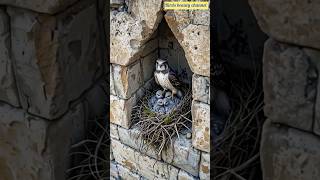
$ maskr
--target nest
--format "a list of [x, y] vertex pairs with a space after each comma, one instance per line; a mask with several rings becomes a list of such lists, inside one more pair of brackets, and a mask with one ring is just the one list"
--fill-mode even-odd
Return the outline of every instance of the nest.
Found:
[[225, 125], [222, 133], [214, 139], [214, 146], [211, 153], [213, 158], [213, 170], [214, 179], [221, 179], [225, 180], [238, 179], [242, 180], [257, 179], [261, 178], [259, 155], [260, 137], [263, 123], [265, 118], [263, 114], [263, 94], [261, 80], [261, 72], [257, 71], [253, 73], [243, 72], [237, 72], [233, 71], [230, 83], [230, 88], [228, 93], [231, 99], [232, 111]]
[[186, 130], [189, 130], [191, 133], [191, 126], [192, 122], [191, 117], [191, 109], [192, 93], [190, 87], [185, 87], [181, 90], [184, 92], [179, 105], [173, 108], [170, 112], [166, 114], [160, 113], [155, 112], [148, 104], [149, 100], [157, 91], [147, 91], [144, 96], [137, 104], [133, 109], [132, 117], [134, 124], [139, 130], [138, 138], [141, 138], [144, 142], [142, 146], [146, 149], [153, 147], [157, 150], [159, 155], [167, 147], [172, 144], [175, 137], [179, 138], [179, 134], [180, 134]]

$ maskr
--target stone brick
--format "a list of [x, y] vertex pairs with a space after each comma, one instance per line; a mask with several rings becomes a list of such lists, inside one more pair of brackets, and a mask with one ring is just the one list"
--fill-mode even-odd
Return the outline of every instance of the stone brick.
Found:
[[114, 177], [115, 178], [119, 178], [119, 171], [117, 165], [114, 161], [110, 161], [110, 176]]
[[168, 163], [173, 165], [186, 171], [194, 176], [198, 176], [200, 174], [199, 173], [200, 151], [197, 150], [193, 148], [191, 139], [187, 139], [186, 136], [181, 134], [180, 138], [176, 138], [174, 141], [173, 146], [169, 146], [167, 150], [163, 151], [162, 156], [163, 160]]
[[153, 36], [163, 15], [162, 16], [161, 8], [162, 2], [157, 0], [143, 1], [145, 0], [134, 0], [129, 2], [129, 7], [128, 12], [118, 12], [116, 13], [110, 12], [110, 23], [111, 31], [110, 38], [111, 42], [110, 49], [110, 62], [113, 63], [125, 66], [141, 58], [143, 51], [145, 43]]
[[118, 125], [123, 127], [127, 129], [131, 126], [131, 117], [132, 109], [134, 105], [136, 102], [136, 97], [134, 96], [131, 98], [127, 100], [121, 99], [119, 97], [111, 95], [110, 98], [110, 122]]
[[155, 51], [149, 54], [149, 55], [145, 57], [141, 60], [143, 72], [144, 82], [146, 82], [150, 80], [150, 79], [154, 77], [154, 74], [156, 61], [158, 58], [158, 53], [159, 52]]
[[78, 0], [62, 0], [64, 1], [58, 0], [27, 0], [29, 1], [23, 0], [13, 0], [15, 1], [9, 0], [0, 0], [0, 4], [18, 7], [21, 8], [23, 8], [31, 10], [38, 12], [51, 14], [55, 14], [65, 9], [69, 6], [76, 2]]
[[161, 160], [161, 157], [156, 150], [157, 149], [152, 148], [148, 148], [148, 149], [143, 148], [143, 143], [146, 143], [139, 135], [140, 130], [136, 127], [133, 127], [129, 129], [127, 129], [119, 127], [118, 129], [119, 133], [120, 141], [124, 144], [138, 151], [151, 157], [156, 159]]
[[319, 165], [320, 167], [320, 142], [319, 138], [311, 134], [295, 129], [280, 125], [272, 124], [269, 120], [264, 124], [261, 143], [261, 158], [263, 177], [264, 180], [309, 180], [318, 179], [320, 176]]
[[316, 59], [312, 58], [305, 53], [305, 50], [298, 47], [282, 44], [271, 39], [266, 42], [264, 51], [263, 64], [263, 73], [264, 99], [265, 105], [264, 109], [266, 116], [274, 122], [285, 124], [297, 128], [308, 131], [312, 131], [313, 117], [316, 97], [318, 76], [317, 69], [318, 64], [317, 60], [320, 56]]
[[143, 82], [143, 76], [140, 61], [139, 61], [135, 63], [134, 64], [127, 67], [113, 64], [113, 73], [114, 85], [117, 96], [127, 100], [129, 98], [142, 86]]
[[[99, 77], [102, 72], [100, 54], [96, 48], [99, 43], [99, 36], [96, 18], [96, 6], [88, 1], [82, 1], [62, 13], [54, 16], [43, 14], [39, 14], [34, 12], [16, 8], [8, 7], [8, 12], [10, 16], [11, 24], [12, 54], [13, 60], [15, 61], [16, 77], [22, 106], [30, 113], [49, 119], [56, 119], [67, 111], [69, 103], [77, 98]], [[90, 21], [84, 21], [84, 19], [90, 19]]]
[[288, 0], [275, 1], [263, 0], [248, 0], [260, 26], [263, 31], [273, 38], [277, 39], [278, 41], [310, 47], [320, 49], [320, 13], [319, 15], [320, 1], [310, 1]]
[[170, 11], [166, 13], [165, 18], [170, 28], [178, 41], [181, 45], [184, 50], [186, 58], [190, 67], [191, 71], [197, 74], [204, 76], [210, 76], [210, 31], [209, 26], [205, 25], [198, 25], [190, 24], [192, 20], [189, 16], [188, 12], [176, 12]]
[[12, 64], [13, 63], [10, 57], [11, 48], [10, 33], [10, 22], [9, 17], [4, 10], [0, 8], [0, 101], [3, 101], [8, 103], [14, 106], [19, 106], [19, 102], [16, 84], [15, 85], [15, 81]]
[[154, 38], [152, 39], [151, 39], [143, 45], [142, 45], [141, 49], [142, 53], [141, 51], [141, 56], [144, 57], [148, 55], [156, 50], [157, 50], [158, 46], [159, 39], [158, 38]]
[[117, 125], [110, 123], [110, 137], [115, 139], [119, 140], [119, 136], [118, 129]]
[[200, 101], [205, 103], [210, 104], [210, 79], [207, 77], [202, 76], [194, 74], [192, 78], [192, 96], [194, 100]]
[[193, 100], [191, 109], [192, 115], [192, 122], [193, 120], [192, 127], [192, 143], [194, 147], [198, 149], [207, 152], [211, 151], [210, 150], [210, 132], [209, 127], [210, 129], [210, 105], [206, 104], [196, 101]]
[[88, 109], [88, 119], [100, 118], [104, 116], [107, 112], [106, 107], [106, 100], [109, 95], [109, 94], [105, 93], [108, 91], [105, 91], [107, 84], [105, 80], [97, 82], [85, 95], [84, 93], [84, 103], [87, 105]]
[[114, 66], [110, 65], [110, 75], [109, 73], [110, 79], [109, 83], [110, 85], [110, 94], [112, 95], [116, 95], [115, 87], [114, 83], [113, 72], [113, 67]]
[[178, 169], [172, 166], [157, 160], [144, 155], [133, 149], [128, 146], [121, 144], [121, 142], [116, 140], [112, 140], [111, 143], [112, 148], [114, 153], [115, 160], [120, 164], [131, 171], [131, 172], [136, 173], [148, 179], [176, 179], [178, 175]]
[[127, 180], [140, 180], [140, 176], [132, 172], [128, 169], [123, 166], [122, 166], [119, 164], [117, 164], [117, 167], [119, 171], [119, 175], [122, 179]]
[[196, 178], [186, 172], [182, 170], [180, 170], [178, 176], [178, 180], [196, 180], [199, 178]]
[[206, 180], [210, 179], [210, 155], [211, 154], [202, 152], [201, 154], [200, 169], [199, 174], [200, 180]]
[[54, 121], [48, 121], [31, 116], [21, 109], [16, 109], [4, 104], [0, 104], [0, 168], [1, 177], [5, 179], [15, 180], [26, 179], [45, 179], [50, 180], [61, 179], [65, 179], [65, 172], [69, 163], [69, 152], [71, 145], [78, 142], [84, 138], [84, 134], [85, 120], [84, 107], [80, 104], [73, 108], [61, 119]]
[[[310, 65], [310, 69], [308, 73], [308, 82], [312, 87], [312, 89], [313, 93], [317, 92], [316, 95], [316, 97], [312, 97], [315, 99], [313, 99], [315, 103], [315, 108], [313, 109], [314, 115], [313, 131], [318, 135], [320, 135], [320, 92], [319, 94], [320, 86], [320, 80], [319, 76], [320, 64], [319, 60], [320, 56], [320, 51], [315, 51], [314, 49], [310, 49], [304, 48], [304, 52], [306, 53], [308, 57], [308, 61], [311, 61]], [[309, 86], [309, 92], [311, 88]]]

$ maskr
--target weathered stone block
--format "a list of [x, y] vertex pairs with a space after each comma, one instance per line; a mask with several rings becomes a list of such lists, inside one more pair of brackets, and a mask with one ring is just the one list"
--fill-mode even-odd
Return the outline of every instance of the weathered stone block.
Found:
[[143, 75], [141, 67], [140, 60], [135, 63], [127, 67], [113, 64], [113, 73], [114, 85], [116, 93], [118, 96], [124, 99], [127, 99], [131, 97], [133, 93], [134, 93], [142, 86], [143, 82]]
[[265, 105], [264, 109], [266, 116], [274, 122], [285, 124], [293, 127], [308, 131], [312, 131], [313, 118], [317, 86], [318, 76], [316, 62], [317, 64], [317, 59], [313, 59], [308, 56], [303, 49], [297, 47], [279, 43], [269, 38], [265, 45], [263, 61], [263, 77], [264, 97]]
[[78, 0], [62, 0], [64, 1], [58, 0], [27, 0], [29, 1], [21, 0], [13, 0], [15, 1], [9, 0], [0, 0], [0, 4], [8, 5], [31, 10], [38, 12], [51, 14], [55, 14], [65, 9], [69, 6], [76, 2]]
[[320, 1], [310, 1], [288, 0], [273, 1], [265, 0], [248, 0], [251, 6], [259, 24], [262, 30], [270, 36], [282, 42], [292, 43], [295, 44], [320, 49], [320, 16], [318, 12], [320, 5]]
[[141, 0], [134, 0], [129, 2], [129, 9], [130, 15], [128, 12], [124, 12], [110, 13], [110, 23], [111, 31], [110, 38], [111, 42], [110, 49], [110, 62], [121, 65], [126, 66], [130, 64], [136, 60], [140, 59], [142, 53], [144, 48], [144, 44], [150, 39], [156, 30], [160, 21], [163, 17], [161, 10], [162, 1], [154, 0], [147, 1]]
[[191, 139], [187, 139], [185, 135], [180, 135], [180, 138], [176, 138], [173, 143], [173, 147], [169, 145], [168, 149], [163, 152], [162, 155], [163, 160], [168, 163], [173, 165], [186, 171], [194, 176], [198, 176], [200, 174], [199, 173], [200, 151], [197, 150], [193, 148]]
[[119, 176], [119, 171], [117, 165], [114, 161], [110, 161], [110, 176], [115, 177], [113, 178], [118, 178]]
[[108, 98], [109, 94], [105, 93], [108, 91], [105, 91], [107, 84], [105, 80], [97, 82], [85, 95], [84, 93], [84, 102], [85, 104], [88, 108], [88, 119], [100, 118], [104, 116], [106, 113], [107, 112], [106, 107], [106, 99]]
[[112, 95], [116, 95], [115, 87], [114, 83], [113, 72], [113, 67], [114, 66], [110, 65], [110, 75], [109, 73], [110, 79], [109, 83], [110, 85], [110, 94]]
[[136, 97], [134, 96], [131, 98], [127, 100], [121, 99], [119, 97], [111, 95], [110, 98], [110, 122], [118, 125], [123, 127], [127, 129], [131, 126], [131, 117], [132, 109], [134, 105], [136, 102]]
[[130, 170], [119, 164], [117, 164], [117, 167], [119, 171], [119, 175], [122, 179], [129, 180], [140, 180], [140, 176], [130, 171]]
[[13, 70], [13, 63], [11, 59], [10, 58], [11, 47], [10, 34], [10, 22], [9, 17], [4, 10], [0, 8], [0, 100], [8, 103], [14, 106], [19, 106], [19, 102], [16, 84], [15, 85], [15, 80]]
[[119, 140], [119, 134], [117, 125], [110, 123], [110, 137], [115, 139]]
[[154, 74], [156, 61], [158, 58], [158, 53], [159, 52], [155, 51], [151, 53], [145, 57], [141, 60], [143, 72], [144, 82], [146, 82], [150, 80], [150, 79], [154, 77]]
[[196, 178], [186, 172], [182, 170], [180, 170], [178, 176], [178, 178], [176, 179], [181, 180], [196, 180], [199, 178]]
[[78, 105], [70, 110], [63, 118], [55, 121], [48, 121], [31, 116], [21, 109], [16, 109], [4, 104], [0, 104], [0, 157], [1, 177], [7, 179], [13, 180], [28, 179], [45, 179], [50, 180], [63, 179], [67, 178], [65, 172], [69, 163], [69, 151], [72, 144], [76, 143], [84, 138], [85, 116], [82, 104]]
[[192, 122], [193, 120], [192, 127], [192, 145], [196, 148], [203, 151], [208, 152], [210, 151], [210, 105], [206, 104], [196, 101], [193, 100], [191, 109], [192, 115]]
[[201, 154], [200, 169], [199, 174], [200, 180], [205, 180], [210, 179], [210, 155], [211, 154], [202, 152]]
[[[11, 22], [12, 56], [15, 62], [16, 76], [20, 97], [21, 105], [30, 113], [49, 119], [57, 118], [67, 111], [69, 103], [79, 97], [98, 77], [102, 72], [100, 55], [96, 47], [99, 43], [99, 36], [96, 18], [96, 9], [95, 5], [86, 1], [82, 1], [62, 13], [54, 16], [44, 14], [40, 14], [25, 10], [8, 7], [8, 12], [10, 16]], [[91, 19], [85, 22], [84, 19]]]
[[189, 16], [188, 12], [174, 12], [170, 11], [166, 13], [165, 18], [170, 28], [180, 44], [184, 50], [186, 58], [190, 67], [191, 71], [197, 74], [204, 76], [210, 76], [210, 37], [209, 39], [210, 33], [209, 26], [205, 25], [199, 25], [191, 24], [191, 20]]
[[140, 137], [139, 136], [140, 131], [137, 127], [133, 127], [129, 129], [127, 129], [119, 127], [118, 129], [120, 140], [122, 143], [138, 151], [151, 157], [156, 159], [161, 160], [161, 156], [157, 154], [159, 153], [153, 148], [149, 148], [147, 149], [143, 148], [143, 143], [147, 143]]
[[121, 142], [116, 140], [111, 140], [111, 144], [116, 162], [117, 162], [134, 173], [137, 173], [144, 177], [148, 179], [175, 179], [178, 175], [178, 169], [172, 166], [157, 160], [144, 155], [133, 149], [128, 146], [121, 144]]
[[319, 138], [311, 134], [295, 129], [284, 126], [278, 125], [271, 123], [271, 121], [267, 121], [264, 125], [263, 129], [261, 145], [261, 158], [263, 177], [264, 180], [310, 180], [317, 179], [320, 175], [319, 166], [320, 158], [320, 142]]
[[192, 78], [192, 96], [194, 100], [200, 101], [205, 103], [210, 104], [210, 79], [207, 77], [202, 76], [194, 74]]

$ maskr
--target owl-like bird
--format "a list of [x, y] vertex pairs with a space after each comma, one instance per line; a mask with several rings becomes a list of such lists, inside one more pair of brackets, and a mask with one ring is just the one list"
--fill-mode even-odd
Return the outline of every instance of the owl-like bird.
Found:
[[154, 73], [154, 75], [156, 83], [160, 85], [164, 90], [163, 92], [167, 91], [165, 90], [170, 90], [171, 92], [172, 97], [177, 94], [179, 95], [177, 96], [181, 96], [181, 92], [177, 87], [181, 85], [181, 83], [178, 79], [175, 74], [170, 68], [167, 61], [162, 59], [158, 59], [156, 62], [156, 69]]

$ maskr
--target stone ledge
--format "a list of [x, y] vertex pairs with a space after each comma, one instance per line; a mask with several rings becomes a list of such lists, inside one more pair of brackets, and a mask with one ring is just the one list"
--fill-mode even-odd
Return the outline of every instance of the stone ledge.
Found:
[[158, 160], [162, 160], [167, 163], [171, 164], [186, 171], [194, 176], [199, 176], [200, 151], [196, 150], [192, 145], [192, 139], [187, 139], [185, 133], [180, 135], [180, 139], [176, 138], [173, 143], [173, 147], [168, 147], [168, 149], [162, 152], [161, 156], [159, 156], [157, 150], [153, 148], [149, 148], [147, 151], [144, 149], [140, 149], [143, 141], [141, 138], [137, 138], [140, 130], [136, 128], [127, 129], [119, 127], [119, 133], [120, 141], [124, 144], [146, 155]]
[[148, 179], [169, 179], [176, 178], [178, 175], [179, 170], [176, 168], [172, 166], [157, 160], [144, 155], [139, 152], [128, 146], [124, 145], [119, 141], [112, 139], [111, 141], [111, 145], [113, 150], [114, 158], [115, 156], [115, 161], [131, 171], [131, 172], [139, 174], [144, 177]]

